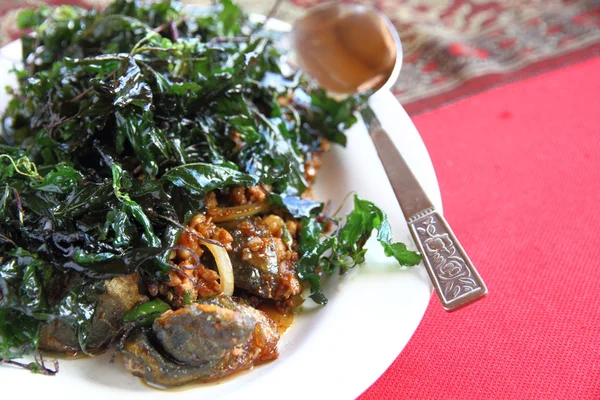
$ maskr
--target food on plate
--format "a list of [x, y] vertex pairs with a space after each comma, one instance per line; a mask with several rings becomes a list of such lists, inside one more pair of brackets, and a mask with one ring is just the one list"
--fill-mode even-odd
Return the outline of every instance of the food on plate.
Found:
[[[256, 364], [275, 359], [278, 355], [277, 344], [279, 337], [276, 324], [262, 312], [241, 301], [227, 296], [221, 295], [192, 303], [176, 311], [167, 311], [154, 321], [150, 330], [137, 332], [127, 340], [122, 352], [127, 370], [153, 384], [165, 387], [179, 385], [193, 380], [207, 382], [229, 375], [234, 371], [246, 369]], [[157, 345], [153, 344], [152, 340], [156, 341]]]
[[[400, 265], [416, 265], [421, 257], [393, 239], [384, 211], [355, 195], [354, 208], [344, 219], [330, 214], [324, 204], [312, 198], [311, 188], [321, 164], [321, 157], [331, 144], [345, 145], [345, 130], [357, 121], [353, 113], [365, 99], [359, 96], [335, 101], [288, 64], [280, 33], [268, 31], [262, 22], [253, 22], [229, 0], [206, 9], [183, 10], [176, 1], [149, 3], [117, 0], [102, 11], [65, 6], [30, 9], [19, 15], [19, 25], [32, 31], [22, 37], [23, 65], [15, 70], [19, 86], [9, 89], [12, 99], [3, 113], [0, 156], [0, 362], [51, 375], [56, 371], [44, 363], [42, 352], [95, 355], [114, 348], [129, 372], [163, 388], [195, 381], [211, 381], [277, 358], [278, 326], [263, 309], [269, 308], [283, 314], [296, 312], [307, 298], [323, 306], [328, 301], [320, 285], [325, 276], [344, 272], [364, 261], [365, 243], [374, 231], [387, 256], [394, 257]], [[36, 361], [26, 364], [20, 358], [32, 354]]]

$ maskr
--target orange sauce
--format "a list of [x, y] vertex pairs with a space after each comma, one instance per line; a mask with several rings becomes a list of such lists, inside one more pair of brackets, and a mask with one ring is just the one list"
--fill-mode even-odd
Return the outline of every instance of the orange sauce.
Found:
[[294, 320], [295, 314], [291, 311], [287, 311], [286, 313], [282, 313], [270, 304], [263, 303], [257, 308], [263, 312], [271, 319], [277, 324], [278, 330], [280, 336], [284, 334], [291, 326]]
[[[238, 377], [243, 374], [250, 372], [253, 368], [252, 366], [251, 368], [237, 372], [229, 376], [224, 377], [211, 382], [190, 382], [180, 386], [175, 387], [163, 388], [149, 384], [140, 378], [140, 382], [149, 388], [156, 390], [175, 392], [180, 392], [202, 387], [208, 387], [222, 384]], [[291, 311], [283, 313], [278, 310], [271, 304], [263, 303], [256, 308], [263, 312], [276, 323], [280, 336], [284, 334], [291, 326], [294, 320], [295, 314]]]

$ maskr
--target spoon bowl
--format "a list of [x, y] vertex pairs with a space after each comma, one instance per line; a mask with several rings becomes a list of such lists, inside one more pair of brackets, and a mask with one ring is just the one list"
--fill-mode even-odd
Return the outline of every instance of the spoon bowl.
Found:
[[327, 3], [311, 9], [308, 14], [296, 21], [291, 34], [291, 42], [296, 52], [296, 57], [301, 68], [312, 76], [319, 84], [330, 92], [342, 95], [348, 95], [369, 90], [390, 89], [398, 78], [402, 62], [402, 47], [398, 34], [390, 20], [378, 10], [359, 4]]

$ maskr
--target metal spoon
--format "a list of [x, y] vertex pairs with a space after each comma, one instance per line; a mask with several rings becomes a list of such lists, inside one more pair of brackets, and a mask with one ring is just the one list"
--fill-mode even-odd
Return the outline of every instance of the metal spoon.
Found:
[[[370, 7], [354, 4], [328, 3], [312, 9], [295, 23], [290, 39], [297, 56], [297, 60], [302, 69], [309, 74], [323, 87], [336, 94], [347, 95], [372, 89], [379, 91], [388, 90], [398, 77], [402, 61], [402, 49], [400, 40], [392, 23], [380, 12]], [[360, 111], [397, 199], [400, 204], [414, 240], [423, 257], [424, 263], [436, 291], [445, 309], [450, 311], [479, 298], [487, 293], [486, 286], [444, 218], [435, 208], [370, 107], [367, 105]]]

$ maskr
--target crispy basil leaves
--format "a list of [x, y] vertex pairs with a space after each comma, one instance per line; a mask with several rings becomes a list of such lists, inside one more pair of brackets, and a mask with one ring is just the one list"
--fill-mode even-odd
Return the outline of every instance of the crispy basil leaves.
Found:
[[128, 0], [116, 0], [103, 11], [90, 11], [67, 5], [26, 10], [18, 16], [18, 25], [34, 32], [22, 37], [24, 69], [15, 71], [19, 87], [9, 89], [13, 97], [2, 118], [0, 145], [0, 359], [12, 358], [36, 350], [41, 322], [59, 320], [76, 330], [80, 346], [85, 349], [94, 317], [97, 296], [104, 291], [104, 280], [138, 271], [147, 282], [167, 279], [169, 249], [177, 241], [178, 229], [165, 221], [183, 221], [192, 213], [203, 212], [205, 193], [235, 185], [269, 184], [274, 189], [270, 201], [303, 221], [298, 248], [301, 257], [298, 274], [312, 286], [314, 300], [325, 303], [320, 288], [320, 275], [338, 268], [342, 271], [364, 259], [364, 243], [374, 228], [387, 252], [406, 266], [418, 260], [400, 244], [392, 243], [384, 214], [371, 204], [356, 199], [356, 209], [334, 236], [322, 236], [323, 224], [317, 219], [324, 205], [299, 198], [307, 186], [303, 167], [311, 153], [321, 151], [326, 140], [345, 145], [344, 130], [356, 121], [354, 112], [364, 99], [358, 96], [339, 102], [312, 88], [300, 73], [285, 75], [280, 68], [281, 53], [275, 36], [259, 28], [230, 0], [223, 0], [206, 11], [185, 15], [178, 2], [166, 0], [149, 4]]

